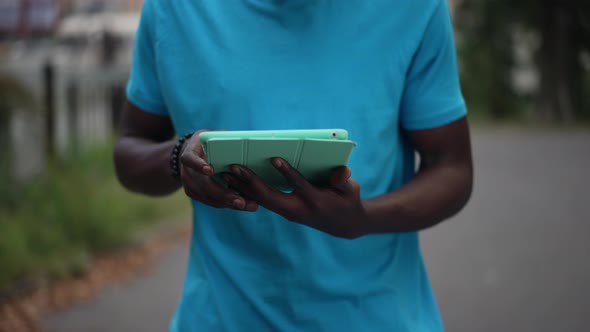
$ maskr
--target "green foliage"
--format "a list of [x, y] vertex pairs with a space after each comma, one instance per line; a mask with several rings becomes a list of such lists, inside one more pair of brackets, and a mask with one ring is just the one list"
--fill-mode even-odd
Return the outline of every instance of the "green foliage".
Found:
[[[515, 115], [517, 101], [511, 86], [510, 70], [514, 65], [512, 54], [513, 45], [511, 40], [512, 20], [511, 2], [503, 1], [462, 1], [458, 7], [455, 17], [455, 26], [460, 34], [459, 55], [461, 63], [461, 76], [465, 98], [471, 108], [489, 115], [493, 118], [504, 118]], [[499, 21], [502, 16], [504, 21]]]
[[31, 93], [20, 83], [13, 79], [5, 77], [0, 77], [0, 123], [6, 122], [8, 113], [14, 106], [23, 106], [31, 109], [36, 105], [32, 102], [34, 99]]
[[[577, 55], [584, 51], [590, 52], [590, 2], [583, 0], [553, 1], [535, 1], [531, 0], [515, 1], [504, 0], [490, 1], [477, 1], [463, 0], [458, 2], [454, 18], [457, 31], [462, 80], [465, 97], [470, 107], [493, 119], [521, 119], [541, 112], [539, 105], [545, 104], [558, 118], [563, 117], [562, 105], [550, 103], [562, 97], [559, 93], [564, 87], [570, 90], [568, 96], [574, 107], [576, 119], [584, 118], [588, 115], [584, 110], [590, 107], [588, 100], [590, 73], [574, 69], [563, 75], [556, 76], [555, 72], [566, 72], [565, 68], [577, 68], [568, 64], [576, 61]], [[515, 35], [516, 30], [524, 31], [537, 38], [538, 45], [528, 45], [534, 55], [533, 64], [540, 76], [542, 89], [532, 96], [519, 95], [514, 88], [511, 75], [516, 65], [514, 47], [516, 42]], [[567, 47], [568, 51], [559, 51], [560, 47]]]
[[[83, 271], [88, 257], [93, 254], [119, 248], [130, 243], [139, 231], [163, 218], [172, 219], [186, 213], [189, 207], [188, 200], [181, 193], [165, 198], [148, 198], [130, 193], [123, 189], [117, 181], [113, 170], [110, 148], [104, 147], [73, 156], [57, 164], [51, 165], [45, 175], [20, 188], [15, 184], [9, 184], [8, 178], [1, 179], [3, 190], [0, 190], [0, 293], [18, 281], [77, 274]], [[17, 189], [10, 192], [4, 189], [8, 187]]]
[[[0, 174], [5, 174], [8, 169], [8, 161], [10, 157], [11, 150], [4, 147], [10, 147], [9, 140], [9, 128], [10, 112], [18, 108], [25, 109], [29, 111], [35, 111], [36, 107], [33, 96], [22, 84], [11, 78], [0, 76], [0, 148], [0, 162]], [[0, 196], [2, 191], [6, 189], [0, 186]]]

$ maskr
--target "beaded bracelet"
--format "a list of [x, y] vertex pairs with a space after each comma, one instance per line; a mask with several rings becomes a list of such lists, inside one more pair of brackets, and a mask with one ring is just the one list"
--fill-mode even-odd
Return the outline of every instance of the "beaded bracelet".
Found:
[[189, 133], [179, 138], [174, 147], [171, 154], [170, 161], [170, 168], [172, 177], [179, 179], [180, 177], [180, 160], [179, 160], [182, 150], [182, 148], [185, 142], [192, 137], [193, 133]]

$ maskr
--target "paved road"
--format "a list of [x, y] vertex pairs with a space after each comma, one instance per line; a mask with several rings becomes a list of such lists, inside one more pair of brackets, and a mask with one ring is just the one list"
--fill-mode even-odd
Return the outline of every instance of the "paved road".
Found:
[[[527, 331], [544, 332], [590, 332], [590, 147], [590, 132], [537, 131], [513, 129], [488, 129], [475, 131], [474, 138], [476, 173], [475, 191], [469, 206], [458, 217], [422, 234], [422, 244], [430, 275], [448, 331], [467, 332]], [[47, 319], [45, 325], [49, 331], [59, 332], [82, 331], [138, 332], [164, 331], [177, 300], [181, 286], [187, 249], [183, 247], [162, 258], [152, 274], [123, 287], [116, 287], [105, 292], [93, 303], [77, 307]]]
[[101, 293], [93, 302], [75, 307], [51, 317], [44, 322], [44, 326], [48, 332], [167, 332], [168, 325], [180, 295], [187, 258], [188, 248], [179, 248], [160, 256], [158, 263], [150, 272], [140, 279], [113, 287]]

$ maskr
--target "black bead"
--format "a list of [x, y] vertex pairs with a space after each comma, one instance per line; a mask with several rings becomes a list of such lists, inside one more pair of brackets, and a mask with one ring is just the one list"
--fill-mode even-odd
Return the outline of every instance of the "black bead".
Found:
[[179, 157], [182, 148], [185, 141], [192, 137], [193, 133], [188, 133], [178, 138], [178, 140], [174, 146], [170, 157], [170, 165], [171, 171], [170, 169], [171, 175], [175, 178], [180, 178], [179, 162], [180, 164]]

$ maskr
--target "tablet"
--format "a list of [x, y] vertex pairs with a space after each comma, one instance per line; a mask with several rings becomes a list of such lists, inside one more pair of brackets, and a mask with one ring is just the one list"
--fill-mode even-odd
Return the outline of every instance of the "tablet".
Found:
[[230, 165], [237, 164], [242, 165], [250, 169], [272, 186], [283, 191], [288, 191], [292, 189], [280, 172], [272, 166], [271, 161], [272, 157], [279, 157], [285, 159], [313, 184], [320, 185], [327, 183], [331, 173], [335, 168], [347, 165], [353, 149], [357, 144], [348, 139], [348, 132], [343, 129], [316, 129], [312, 130], [276, 130], [254, 131], [216, 131], [204, 132], [199, 135], [200, 140], [209, 163], [214, 167], [216, 180], [225, 185], [219, 173], [230, 172]]

